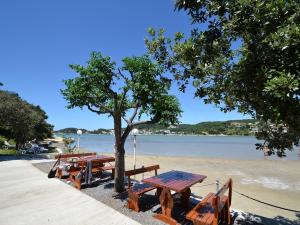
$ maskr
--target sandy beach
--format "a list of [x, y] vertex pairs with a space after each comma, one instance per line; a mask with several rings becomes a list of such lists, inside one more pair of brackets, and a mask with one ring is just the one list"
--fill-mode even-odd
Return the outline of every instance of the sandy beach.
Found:
[[[160, 172], [172, 170], [181, 170], [206, 175], [207, 179], [202, 183], [192, 187], [192, 191], [195, 195], [204, 196], [209, 192], [216, 192], [216, 184], [205, 186], [204, 185], [213, 183], [218, 179], [222, 184], [231, 177], [234, 183], [233, 188], [234, 190], [266, 202], [283, 207], [300, 211], [299, 203], [300, 199], [300, 174], [299, 161], [273, 160], [229, 160], [173, 157], [148, 156], [144, 155], [137, 155], [137, 166], [159, 164], [161, 168]], [[299, 221], [300, 215], [295, 213], [278, 209], [262, 204], [246, 198], [234, 192], [233, 197], [232, 208], [241, 210], [253, 214], [272, 219], [286, 220], [294, 225], [293, 221]], [[126, 155], [126, 165], [127, 169], [133, 168], [133, 155]]]

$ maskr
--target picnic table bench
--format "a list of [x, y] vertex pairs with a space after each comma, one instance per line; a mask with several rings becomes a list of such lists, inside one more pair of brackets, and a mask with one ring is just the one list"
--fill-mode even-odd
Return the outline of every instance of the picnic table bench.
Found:
[[[115, 162], [115, 158], [110, 156], [98, 155], [100, 156], [90, 156], [79, 158], [77, 162], [78, 168], [74, 167], [74, 170], [70, 169], [70, 179], [74, 184], [75, 187], [80, 190], [82, 185], [83, 184], [85, 180], [84, 179], [86, 175], [85, 171], [88, 167], [89, 160], [92, 165], [91, 166], [91, 174], [97, 175], [101, 175], [103, 171], [112, 170], [112, 175], [110, 176], [114, 177], [115, 172], [115, 168], [113, 165], [107, 166], [105, 166], [105, 163]], [[80, 168], [80, 170], [79, 171], [76, 169]]]
[[144, 183], [149, 184], [157, 188], [159, 196], [159, 199], [163, 213], [154, 215], [154, 217], [168, 224], [178, 224], [176, 220], [172, 216], [172, 211], [174, 203], [173, 198], [171, 191], [174, 191], [181, 194], [181, 201], [184, 209], [188, 209], [189, 198], [191, 193], [190, 187], [195, 184], [199, 182], [200, 184], [207, 176], [180, 171], [172, 170], [173, 171], [166, 172], [156, 176], [148, 178], [143, 180]]
[[141, 211], [140, 210], [139, 203], [139, 199], [141, 195], [152, 190], [156, 189], [157, 188], [153, 186], [145, 183], [135, 183], [133, 186], [131, 183], [131, 179], [130, 177], [135, 175], [147, 172], [154, 171], [155, 171], [155, 175], [157, 175], [157, 170], [160, 168], [159, 165], [152, 165], [154, 166], [142, 167], [137, 169], [125, 171], [125, 176], [127, 176], [128, 178], [128, 202], [127, 204], [128, 208], [129, 208], [137, 212]]
[[[230, 210], [232, 194], [232, 179], [229, 179], [223, 187], [216, 193], [210, 193], [198, 204], [186, 215], [186, 218], [192, 221], [194, 225], [218, 225], [219, 220], [223, 220], [229, 224], [231, 223], [230, 214]], [[225, 193], [228, 189], [228, 195], [225, 195]]]

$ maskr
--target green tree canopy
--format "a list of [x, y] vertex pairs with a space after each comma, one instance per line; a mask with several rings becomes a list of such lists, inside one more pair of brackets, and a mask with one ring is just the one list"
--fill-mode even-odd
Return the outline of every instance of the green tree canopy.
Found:
[[[106, 114], [113, 117], [114, 123], [114, 127], [116, 154], [115, 190], [119, 192], [124, 190], [124, 155], [125, 151], [124, 146], [126, 139], [133, 127], [138, 125], [158, 123], [163, 124], [173, 124], [178, 123], [178, 118], [181, 112], [178, 100], [175, 97], [168, 94], [171, 84], [171, 80], [163, 76], [163, 69], [151, 61], [147, 56], [124, 58], [122, 67], [119, 69], [110, 57], [106, 57], [98, 52], [92, 52], [86, 66], [76, 65], [69, 65], [79, 76], [65, 81], [66, 89], [62, 90], [62, 94], [69, 104], [68, 108], [80, 107], [81, 108], [86, 107], [91, 111], [99, 115]], [[122, 121], [126, 123], [126, 128], [122, 131]], [[145, 121], [141, 118], [148, 118]]]
[[237, 109], [241, 113], [249, 114], [258, 119], [262, 122], [257, 137], [266, 140], [264, 144], [257, 147], [268, 146], [271, 154], [276, 152], [279, 156], [283, 156], [286, 149], [292, 149], [294, 144], [298, 146], [300, 137], [300, 78], [299, 74], [300, 58], [300, 1], [276, 1], [266, 0], [258, 1], [246, 0], [242, 1], [194, 0], [177, 0], [175, 6], [177, 10], [187, 11], [193, 25], [190, 35], [186, 37], [181, 33], [177, 33], [173, 39], [164, 37], [164, 30], [157, 31], [153, 29], [149, 30], [150, 37], [145, 41], [149, 51], [160, 64], [173, 73], [180, 86], [181, 91], [185, 90], [187, 83], [192, 82], [196, 89], [195, 96], [203, 98], [206, 103], [212, 103], [217, 105], [225, 112]]
[[33, 105], [23, 100], [15, 93], [0, 90], [0, 95], [0, 134], [4, 136], [9, 139], [15, 139], [16, 143], [16, 147], [18, 148], [26, 142], [33, 139], [42, 140], [52, 135], [53, 126], [47, 123], [47, 116], [45, 112], [38, 106]]

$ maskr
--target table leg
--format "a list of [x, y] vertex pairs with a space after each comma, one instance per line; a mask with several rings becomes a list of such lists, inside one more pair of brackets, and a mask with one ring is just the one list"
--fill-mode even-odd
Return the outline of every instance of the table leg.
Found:
[[192, 189], [188, 188], [182, 192], [181, 193], [181, 200], [184, 210], [188, 210], [189, 208], [189, 199], [191, 194], [191, 190]]
[[162, 190], [163, 189], [158, 187], [156, 190], [156, 191], [155, 195], [159, 198], [161, 194]]
[[173, 201], [173, 198], [171, 194], [169, 189], [163, 188], [159, 197], [160, 202], [162, 211], [162, 212], [163, 213], [154, 215], [154, 217], [168, 224], [172, 225], [176, 225], [178, 224], [177, 221], [172, 218]]

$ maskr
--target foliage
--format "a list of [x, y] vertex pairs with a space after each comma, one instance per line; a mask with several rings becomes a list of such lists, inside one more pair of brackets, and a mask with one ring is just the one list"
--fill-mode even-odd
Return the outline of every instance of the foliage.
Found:
[[[267, 141], [263, 144], [268, 146], [272, 154], [276, 153], [280, 156], [284, 156], [285, 149], [292, 149], [294, 144], [299, 144], [300, 134], [300, 76], [299, 72], [300, 60], [300, 1], [278, 1], [264, 0], [258, 1], [246, 0], [222, 1], [214, 0], [210, 1], [202, 0], [176, 0], [176, 9], [186, 11], [191, 19], [193, 28], [189, 37], [185, 38], [182, 33], [176, 33], [174, 39], [166, 38], [163, 30], [157, 31], [149, 29], [150, 38], [145, 40], [149, 52], [156, 60], [173, 74], [180, 86], [180, 90], [184, 91], [188, 83], [192, 81], [193, 85], [196, 89], [195, 93], [197, 97], [203, 98], [205, 103], [212, 103], [217, 105], [225, 112], [237, 109], [241, 113], [249, 114], [261, 121], [261, 129], [256, 136]], [[264, 148], [262, 144], [259, 148]]]
[[[86, 107], [91, 111], [99, 115], [106, 114], [113, 117], [116, 149], [116, 165], [115, 190], [119, 192], [124, 190], [124, 153], [125, 151], [124, 146], [126, 139], [133, 127], [142, 124], [150, 124], [154, 123], [167, 124], [172, 124], [177, 123], [181, 112], [178, 101], [174, 96], [168, 95], [168, 90], [170, 89], [171, 81], [162, 75], [163, 69], [151, 61], [149, 57], [145, 56], [139, 57], [127, 57], [122, 60], [123, 64], [122, 68], [117, 68], [115, 62], [112, 61], [110, 57], [106, 57], [98, 52], [92, 52], [86, 66], [76, 65], [69, 65], [79, 76], [65, 81], [66, 89], [62, 90], [62, 94], [69, 103], [68, 108], [80, 107], [81, 108]], [[126, 124], [126, 128], [122, 131], [122, 118]], [[146, 115], [147, 120], [142, 120], [142, 115]]]
[[14, 149], [0, 149], [0, 156], [3, 155], [15, 155], [20, 154]]
[[1, 110], [0, 119], [0, 134], [4, 136], [9, 139], [14, 139], [16, 142], [16, 147], [18, 148], [26, 142], [33, 139], [42, 140], [47, 137], [51, 137], [52, 133], [53, 126], [46, 122], [47, 116], [45, 112], [38, 106], [33, 105], [21, 99], [16, 93], [12, 93], [7, 91], [0, 91], [0, 112]]
[[110, 134], [111, 133], [109, 129], [100, 128], [95, 130], [89, 132], [89, 133], [94, 134]]
[[3, 146], [6, 139], [5, 137], [1, 136], [0, 137], [0, 148]]

